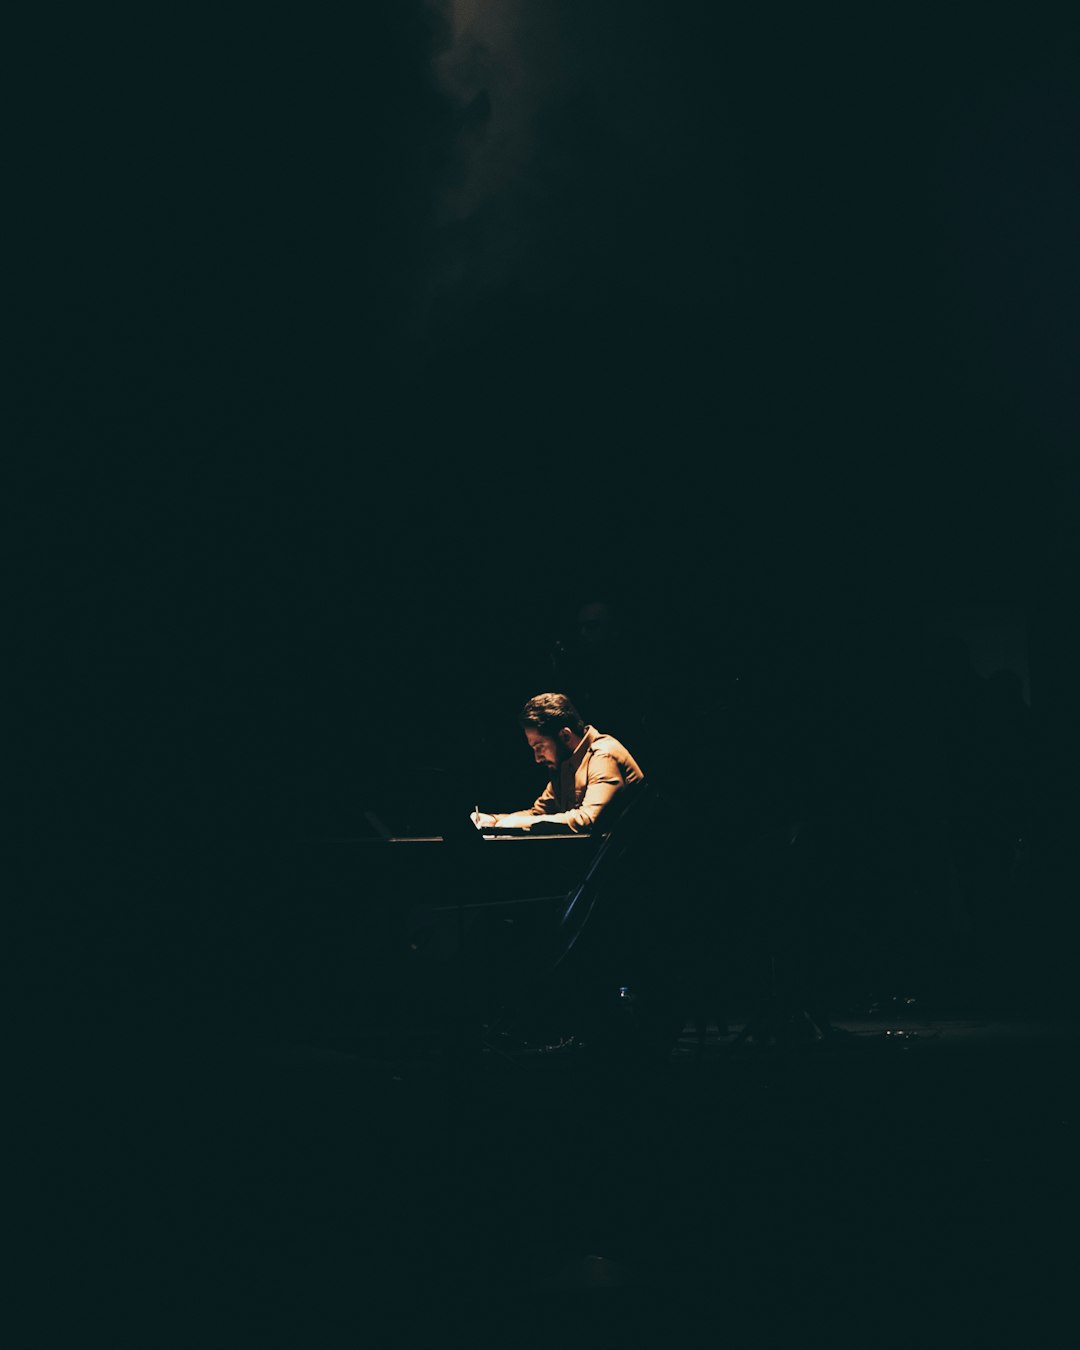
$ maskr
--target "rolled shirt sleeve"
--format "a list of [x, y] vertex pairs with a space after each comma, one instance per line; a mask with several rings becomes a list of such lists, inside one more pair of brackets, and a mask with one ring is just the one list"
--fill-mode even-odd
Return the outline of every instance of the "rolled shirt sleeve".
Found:
[[548, 785], [530, 810], [498, 816], [498, 826], [510, 828], [555, 830], [576, 833], [586, 833], [592, 829], [605, 809], [625, 783], [620, 766], [612, 755], [604, 753], [592, 753], [587, 764], [587, 785], [580, 804], [568, 810], [560, 811], [552, 787]]

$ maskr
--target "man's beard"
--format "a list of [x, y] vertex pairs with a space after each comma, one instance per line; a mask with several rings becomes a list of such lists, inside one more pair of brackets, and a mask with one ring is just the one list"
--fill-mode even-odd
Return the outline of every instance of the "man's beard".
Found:
[[554, 784], [558, 782], [563, 764], [570, 759], [571, 753], [566, 747], [561, 744], [557, 743], [555, 747], [555, 762], [554, 766], [545, 766], [550, 781]]

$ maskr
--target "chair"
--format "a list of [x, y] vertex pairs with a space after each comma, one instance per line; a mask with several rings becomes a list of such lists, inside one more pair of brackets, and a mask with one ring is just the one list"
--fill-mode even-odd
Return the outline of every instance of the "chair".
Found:
[[640, 934], [643, 915], [654, 897], [651, 875], [661, 794], [645, 781], [621, 792], [598, 823], [602, 836], [581, 877], [568, 890], [556, 926], [553, 943], [539, 969], [523, 982], [504, 1008], [502, 1020], [528, 1018], [561, 1021], [577, 1026], [572, 1035], [558, 1038], [561, 1043], [606, 1040], [613, 1029], [630, 1027], [641, 1017], [636, 983], [642, 973]]

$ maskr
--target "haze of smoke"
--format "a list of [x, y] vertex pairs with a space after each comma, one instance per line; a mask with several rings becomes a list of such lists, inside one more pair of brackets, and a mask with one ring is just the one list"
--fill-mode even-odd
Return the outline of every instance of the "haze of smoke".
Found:
[[435, 247], [427, 299], [430, 306], [507, 290], [525, 298], [568, 293], [599, 284], [666, 300], [724, 284], [730, 252], [731, 140], [722, 126], [711, 132], [720, 191], [704, 248], [699, 234], [686, 249], [685, 231], [701, 230], [701, 210], [682, 199], [697, 164], [685, 156], [690, 114], [680, 98], [670, 59], [655, 56], [656, 14], [637, 0], [580, 5], [573, 0], [434, 0], [449, 41], [433, 58], [433, 79], [454, 110], [455, 131], [438, 196]]

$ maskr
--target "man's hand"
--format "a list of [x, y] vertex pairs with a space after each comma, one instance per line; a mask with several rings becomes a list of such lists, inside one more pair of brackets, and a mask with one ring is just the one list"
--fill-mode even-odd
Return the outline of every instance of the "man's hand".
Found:
[[469, 817], [478, 830], [492, 827], [497, 824], [498, 817], [478, 811], [474, 811]]

